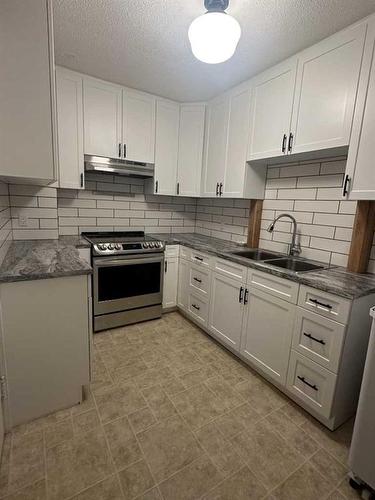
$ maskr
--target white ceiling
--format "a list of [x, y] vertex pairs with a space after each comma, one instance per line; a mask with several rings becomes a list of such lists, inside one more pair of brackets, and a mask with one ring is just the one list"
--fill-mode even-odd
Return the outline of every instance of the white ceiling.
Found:
[[239, 20], [242, 28], [242, 36], [234, 57], [225, 63], [217, 65], [207, 65], [196, 60], [191, 53], [187, 35], [189, 24], [196, 17], [204, 12], [203, 0], [53, 0], [56, 62], [60, 65], [117, 83], [181, 101], [206, 100], [239, 83], [363, 17], [375, 11], [375, 0], [231, 0], [228, 11]]

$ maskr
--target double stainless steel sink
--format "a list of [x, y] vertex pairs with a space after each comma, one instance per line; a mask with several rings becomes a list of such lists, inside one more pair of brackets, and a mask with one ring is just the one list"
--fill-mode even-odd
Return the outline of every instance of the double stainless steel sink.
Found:
[[297, 273], [314, 271], [324, 269], [329, 266], [318, 264], [298, 258], [278, 254], [259, 249], [253, 249], [249, 250], [241, 250], [230, 253], [247, 259], [263, 262], [268, 265], [288, 270]]

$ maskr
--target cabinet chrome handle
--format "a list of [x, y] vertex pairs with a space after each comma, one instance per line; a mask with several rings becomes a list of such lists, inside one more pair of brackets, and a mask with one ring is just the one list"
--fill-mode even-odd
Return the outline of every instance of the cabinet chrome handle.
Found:
[[180, 193], [180, 184], [178, 181], [177, 186], [177, 195], [181, 194]]
[[167, 259], [166, 261], [165, 259], [164, 270], [165, 268], [165, 273], [167, 273], [168, 265]]
[[320, 339], [318, 339], [312, 336], [311, 334], [307, 333], [304, 332], [303, 335], [314, 341], [323, 345], [326, 345], [326, 342], [324, 340]]
[[294, 137], [292, 133], [289, 134], [288, 147], [288, 152], [291, 152], [292, 150], [293, 145], [293, 141]]
[[122, 145], [123, 144], [119, 143], [118, 148], [118, 155], [121, 159], [122, 154], [121, 149], [122, 151]]
[[244, 286], [243, 288], [241, 285], [239, 293], [239, 303], [242, 303], [243, 299]]
[[219, 183], [217, 183], [216, 186], [216, 196], [219, 196]]
[[196, 310], [200, 310], [200, 307], [194, 304], [192, 304], [192, 308], [193, 306]]
[[158, 180], [156, 180], [155, 185], [155, 193], [158, 193]]
[[244, 295], [244, 299], [243, 303], [246, 305], [248, 302], [248, 296], [249, 292], [247, 288], [246, 287]]
[[125, 159], [127, 155], [127, 146], [125, 143], [123, 146], [123, 155]]
[[200, 257], [196, 256], [194, 256], [194, 260], [195, 259], [199, 261], [203, 262], [204, 259]]
[[202, 283], [202, 280], [195, 277], [193, 277], [194, 280], [199, 283]]
[[220, 183], [219, 188], [219, 196], [222, 196], [223, 194], [223, 183]]
[[80, 175], [80, 185], [83, 189], [84, 185], [84, 175], [82, 172]]
[[282, 152], [285, 153], [286, 149], [286, 147], [287, 135], [285, 134], [283, 135], [282, 144]]
[[316, 299], [313, 299], [309, 298], [309, 301], [317, 305], [319, 305], [326, 308], [330, 310], [332, 309], [332, 305], [323, 303]]
[[342, 194], [344, 198], [349, 192], [349, 191], [348, 187], [350, 182], [350, 178], [348, 174], [347, 176], [346, 174], [343, 187], [343, 192]]
[[297, 378], [303, 382], [303, 383], [311, 388], [316, 391], [318, 391], [318, 388], [315, 384], [311, 384], [307, 381], [306, 381], [305, 377], [297, 376]]

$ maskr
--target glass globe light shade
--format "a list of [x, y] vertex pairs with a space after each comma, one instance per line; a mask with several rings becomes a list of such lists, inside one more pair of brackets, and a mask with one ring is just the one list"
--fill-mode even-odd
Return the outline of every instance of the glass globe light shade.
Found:
[[231, 58], [235, 51], [241, 35], [241, 28], [237, 20], [224, 12], [208, 12], [200, 16], [193, 21], [189, 28], [188, 35], [191, 45], [192, 51], [195, 57], [203, 62], [210, 64], [214, 64], [221, 63]]

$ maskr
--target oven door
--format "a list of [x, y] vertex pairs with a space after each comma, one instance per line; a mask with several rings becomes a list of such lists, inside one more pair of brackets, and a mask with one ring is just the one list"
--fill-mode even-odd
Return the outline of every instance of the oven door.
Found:
[[109, 257], [93, 258], [94, 316], [107, 313], [117, 312], [154, 305], [161, 304], [162, 300], [164, 257], [164, 253], [143, 256], [135, 255], [120, 256], [111, 258]]

